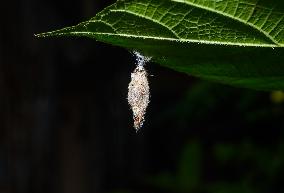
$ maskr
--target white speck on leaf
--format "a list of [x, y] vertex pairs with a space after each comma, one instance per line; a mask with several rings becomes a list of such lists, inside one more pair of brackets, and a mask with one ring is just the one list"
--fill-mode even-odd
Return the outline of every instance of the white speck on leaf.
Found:
[[134, 53], [136, 57], [137, 65], [133, 72], [131, 74], [131, 80], [128, 87], [128, 102], [131, 108], [133, 113], [134, 127], [137, 131], [142, 127], [145, 119], [145, 115], [147, 107], [150, 101], [150, 92], [147, 75], [148, 77], [148, 75], [145, 69], [145, 64], [151, 59], [148, 57], [146, 57], [137, 52], [134, 52]]

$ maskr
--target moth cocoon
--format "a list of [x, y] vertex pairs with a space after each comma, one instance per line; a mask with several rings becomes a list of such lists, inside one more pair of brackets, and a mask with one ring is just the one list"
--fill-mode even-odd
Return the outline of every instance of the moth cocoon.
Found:
[[129, 83], [128, 90], [128, 102], [131, 108], [133, 113], [134, 127], [137, 131], [142, 127], [145, 119], [145, 115], [147, 107], [150, 101], [150, 92], [147, 75], [148, 77], [148, 75], [144, 67], [146, 61], [150, 60], [147, 58], [144, 59], [142, 55], [138, 53], [135, 53], [137, 57], [137, 66], [131, 74], [131, 82]]

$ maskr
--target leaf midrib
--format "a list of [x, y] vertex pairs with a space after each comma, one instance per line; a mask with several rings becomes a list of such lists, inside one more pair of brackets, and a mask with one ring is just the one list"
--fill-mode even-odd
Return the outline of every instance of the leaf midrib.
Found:
[[[194, 7], [206, 10], [214, 13], [219, 14], [223, 16], [228, 17], [236, 21], [241, 22], [241, 23], [251, 27], [257, 30], [267, 37], [270, 40], [275, 44], [279, 46], [282, 46], [282, 44], [281, 44], [274, 39], [274, 37], [273, 37], [268, 33], [257, 26], [240, 19], [236, 17], [234, 17], [230, 15], [225, 13], [208, 7], [196, 4], [183, 0], [169, 0], [173, 2], [185, 4]], [[284, 18], [284, 15], [283, 16]]]
[[[278, 47], [273, 44], [261, 44], [249, 43], [245, 43], [225, 42], [227, 43], [216, 41], [199, 40], [187, 39], [180, 39], [170, 38], [151, 36], [134, 35], [124, 34], [105, 33], [103, 32], [94, 32], [82, 31], [80, 32], [56, 33], [57, 36], [74, 35], [89, 36], [87, 35], [102, 36], [115, 36], [125, 38], [131, 38], [136, 39], [134, 38], [141, 39], [145, 39], [161, 41], [167, 41], [177, 43], [193, 43], [200, 44], [215, 45], [230, 46], [249, 47], [260, 47], [273, 48]], [[39, 36], [46, 37], [49, 35], [47, 34], [51, 34], [54, 32], [49, 32], [47, 33], [39, 34]], [[104, 23], [106, 22], [101, 22]], [[111, 43], [113, 42], [108, 42]]]

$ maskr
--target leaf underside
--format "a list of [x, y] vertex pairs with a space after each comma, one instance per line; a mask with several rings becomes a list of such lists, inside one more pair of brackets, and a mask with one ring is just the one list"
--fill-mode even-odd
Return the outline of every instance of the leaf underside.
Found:
[[152, 57], [152, 60], [164, 66], [202, 78], [219, 82], [238, 86], [264, 90], [277, 90], [284, 89], [284, 14], [284, 3], [280, 0], [118, 0], [116, 3], [106, 8], [89, 21], [83, 22], [75, 26], [65, 28], [55, 31], [40, 34], [36, 35], [40, 37], [57, 36], [84, 36], [93, 38], [97, 40], [126, 48], [131, 51], [135, 50]]

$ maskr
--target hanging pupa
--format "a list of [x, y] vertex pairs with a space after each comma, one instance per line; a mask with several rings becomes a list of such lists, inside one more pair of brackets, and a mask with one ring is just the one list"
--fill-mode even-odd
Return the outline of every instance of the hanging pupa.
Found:
[[151, 59], [149, 58], [144, 56], [137, 52], [134, 52], [134, 53], [136, 57], [137, 65], [133, 72], [131, 74], [131, 80], [128, 87], [128, 102], [131, 108], [133, 113], [134, 127], [137, 131], [142, 127], [145, 119], [146, 110], [148, 105], [150, 101], [150, 90], [148, 80], [148, 75], [146, 70], [145, 69], [145, 64]]

